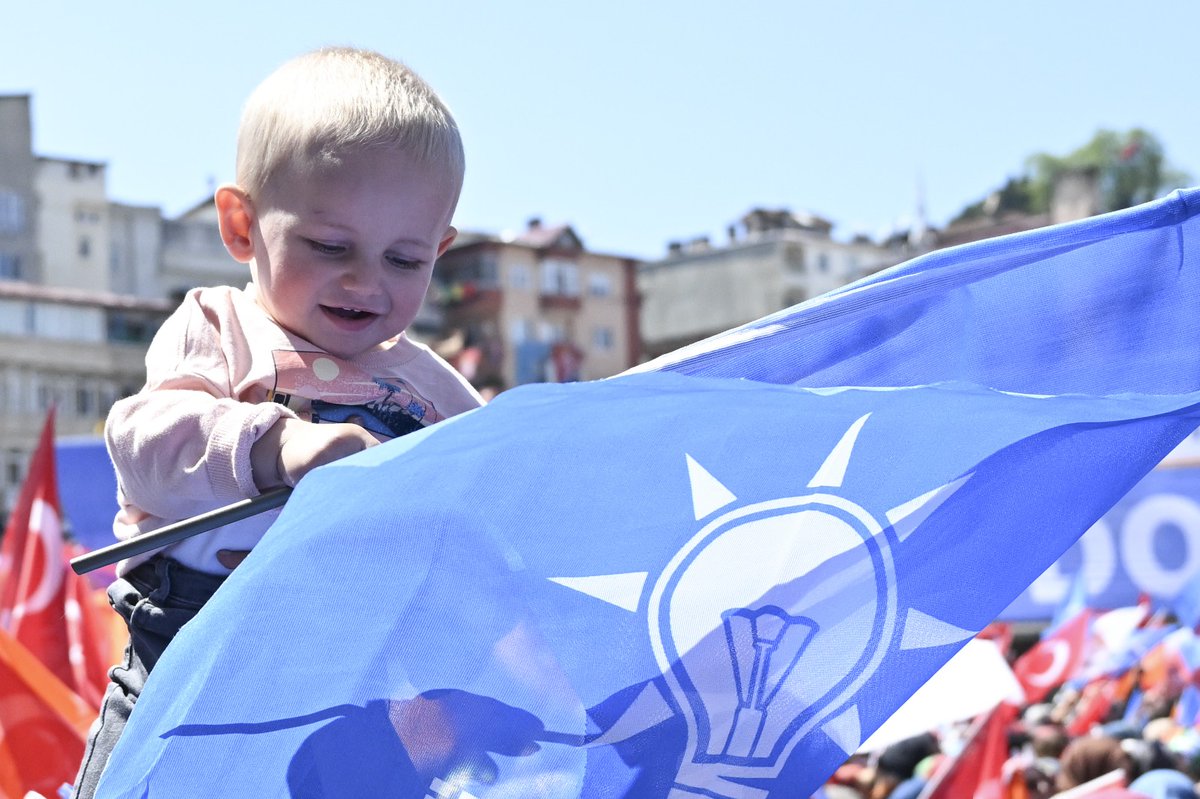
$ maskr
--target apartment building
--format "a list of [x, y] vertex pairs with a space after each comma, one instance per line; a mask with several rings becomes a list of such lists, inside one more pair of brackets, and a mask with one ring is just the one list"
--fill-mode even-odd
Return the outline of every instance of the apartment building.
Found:
[[33, 215], [36, 207], [34, 189], [35, 163], [31, 142], [30, 104], [28, 95], [0, 96], [0, 280], [37, 280], [40, 276], [40, 268], [37, 260], [35, 230]]
[[546, 225], [534, 218], [520, 234], [510, 237], [465, 233], [438, 262], [432, 306], [441, 308], [446, 336], [437, 349], [478, 386], [504, 388], [531, 382], [560, 382], [605, 378], [638, 363], [639, 345], [635, 259], [589, 251], [571, 225]]
[[117, 399], [137, 391], [145, 377], [144, 356], [149, 339], [173, 306], [166, 301], [141, 299], [97, 291], [44, 286], [17, 281], [0, 281], [0, 476], [6, 508], [11, 505], [48, 409], [53, 404], [57, 409], [56, 431], [59, 436], [95, 435], [100, 432], [109, 407]]
[[113, 401], [138, 390], [144, 379], [144, 356], [150, 340], [183, 292], [194, 285], [246, 280], [245, 266], [233, 263], [220, 247], [215, 222], [201, 211], [164, 221], [160, 208], [116, 203], [108, 198], [106, 163], [33, 154], [30, 95], [0, 95], [0, 511], [12, 503], [49, 406], [56, 406], [58, 436], [97, 435]]
[[843, 243], [832, 238], [833, 223], [815, 214], [758, 207], [727, 228], [727, 241], [715, 244], [707, 237], [669, 243], [666, 257], [640, 265], [637, 287], [642, 297], [640, 328], [644, 358], [652, 358], [807, 300], [899, 261], [894, 253], [863, 238]]

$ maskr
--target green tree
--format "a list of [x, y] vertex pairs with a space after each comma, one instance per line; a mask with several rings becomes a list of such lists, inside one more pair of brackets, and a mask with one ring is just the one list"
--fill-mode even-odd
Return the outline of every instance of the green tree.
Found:
[[989, 216], [1001, 215], [1007, 212], [1028, 213], [1035, 213], [1035, 200], [1033, 194], [1033, 181], [1028, 175], [1018, 177], [1010, 177], [1002, 188], [994, 192], [986, 198], [965, 207], [951, 220], [950, 225]]
[[1065, 156], [1056, 156], [1044, 153], [1035, 154], [1028, 159], [1027, 164], [1033, 207], [1039, 211], [1048, 210], [1056, 181], [1064, 174], [1070, 172], [1094, 173], [1098, 183], [1103, 211], [1118, 210], [1155, 199], [1174, 189], [1188, 185], [1192, 179], [1189, 175], [1168, 165], [1161, 142], [1151, 133], [1138, 127], [1123, 133], [1102, 129], [1084, 146]]
[[1190, 185], [1192, 178], [1188, 173], [1173, 168], [1167, 163], [1162, 145], [1153, 134], [1139, 128], [1122, 133], [1101, 129], [1093, 137], [1091, 141], [1066, 156], [1038, 153], [1027, 158], [1025, 174], [1008, 179], [1004, 186], [985, 199], [967, 206], [952, 220], [951, 224], [1010, 211], [1029, 214], [1044, 213], [1049, 210], [1056, 184], [1065, 174], [1092, 174], [1096, 180], [1100, 195], [1101, 211], [1118, 210], [1155, 199], [1176, 188]]

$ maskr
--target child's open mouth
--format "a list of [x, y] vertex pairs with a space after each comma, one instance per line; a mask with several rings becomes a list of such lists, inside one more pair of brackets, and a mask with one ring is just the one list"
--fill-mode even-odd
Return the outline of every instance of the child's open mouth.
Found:
[[356, 332], [369, 327], [379, 315], [374, 312], [358, 308], [343, 306], [334, 306], [320, 305], [321, 309], [334, 326], [348, 332]]
[[358, 321], [373, 317], [377, 315], [372, 312], [355, 308], [326, 306], [322, 305], [321, 308], [327, 313], [338, 318], [353, 321]]

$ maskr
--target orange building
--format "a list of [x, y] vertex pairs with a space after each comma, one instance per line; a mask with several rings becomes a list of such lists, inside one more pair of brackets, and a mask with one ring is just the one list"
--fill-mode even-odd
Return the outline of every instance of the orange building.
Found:
[[638, 363], [640, 348], [636, 283], [637, 261], [631, 257], [589, 252], [570, 225], [546, 226], [534, 218], [523, 232], [512, 238], [465, 232], [437, 263], [433, 299], [442, 311], [442, 329], [447, 336], [435, 347], [478, 387], [502, 389], [525, 383], [600, 379], [616, 374]]

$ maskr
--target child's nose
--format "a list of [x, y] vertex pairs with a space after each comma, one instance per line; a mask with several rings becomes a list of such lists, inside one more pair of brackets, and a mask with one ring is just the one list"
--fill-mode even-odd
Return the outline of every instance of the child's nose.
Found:
[[339, 277], [340, 284], [343, 289], [351, 291], [364, 292], [373, 291], [378, 284], [378, 276], [379, 270], [374, 268], [360, 259], [356, 259], [346, 264]]

